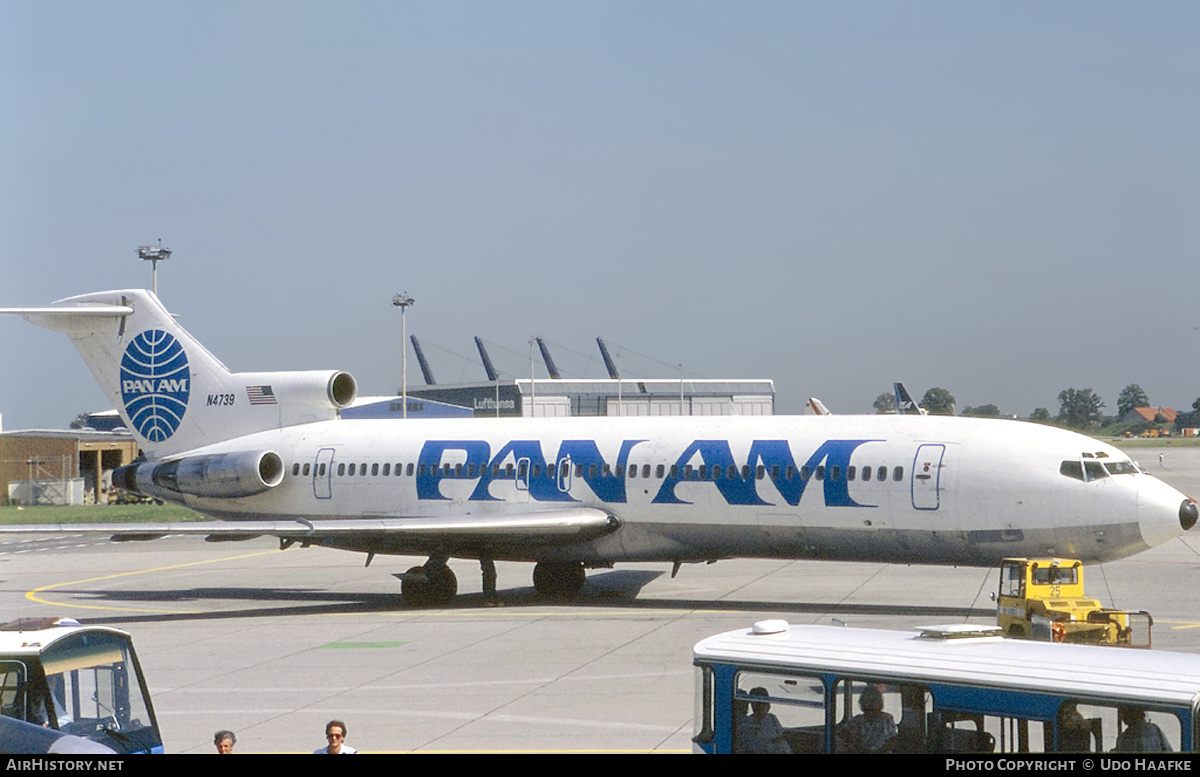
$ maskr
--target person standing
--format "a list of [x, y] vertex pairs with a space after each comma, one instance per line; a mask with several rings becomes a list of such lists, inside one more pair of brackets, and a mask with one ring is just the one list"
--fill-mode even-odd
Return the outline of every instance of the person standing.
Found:
[[220, 730], [215, 733], [213, 742], [218, 754], [232, 754], [236, 743], [236, 737], [233, 731], [226, 730]]
[[344, 743], [348, 732], [345, 723], [336, 719], [330, 721], [325, 728], [326, 738], [328, 743], [325, 747], [315, 750], [313, 754], [357, 754], [357, 750]]

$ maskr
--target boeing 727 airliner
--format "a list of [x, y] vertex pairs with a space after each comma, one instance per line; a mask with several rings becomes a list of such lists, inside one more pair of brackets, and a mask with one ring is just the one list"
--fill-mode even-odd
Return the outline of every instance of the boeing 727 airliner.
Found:
[[118, 486], [194, 509], [219, 521], [183, 524], [4, 527], [3, 531], [96, 531], [122, 539], [148, 539], [168, 534], [199, 534], [216, 541], [275, 535], [285, 548], [297, 543], [375, 554], [427, 555], [426, 563], [400, 575], [405, 598], [414, 603], [444, 603], [456, 596], [457, 582], [445, 562], [453, 556], [482, 562], [486, 587], [493, 560], [535, 561], [534, 586], [543, 594], [572, 595], [584, 585], [585, 570], [631, 561], [703, 562], [737, 557], [792, 558], [990, 566], [1009, 556], [1067, 555], [1096, 563], [1128, 556], [1178, 536], [1197, 523], [1197, 505], [1180, 492], [1140, 470], [1122, 451], [1080, 434], [1025, 422], [912, 415], [757, 417], [346, 420], [338, 414], [356, 398], [356, 381], [344, 371], [233, 373], [177, 324], [154, 294], [135, 289], [77, 296], [46, 307], [4, 310], [69, 335], [143, 449], [143, 457], [113, 474]]

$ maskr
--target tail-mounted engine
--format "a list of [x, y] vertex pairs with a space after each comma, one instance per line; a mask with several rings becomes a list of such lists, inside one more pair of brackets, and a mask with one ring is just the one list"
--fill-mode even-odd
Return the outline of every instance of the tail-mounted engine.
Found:
[[284, 476], [284, 465], [279, 455], [272, 451], [261, 451], [194, 456], [165, 461], [150, 461], [131, 464], [113, 471], [113, 483], [119, 487], [135, 492], [169, 499], [178, 494], [212, 498], [233, 498], [250, 496], [264, 492], [280, 484]]

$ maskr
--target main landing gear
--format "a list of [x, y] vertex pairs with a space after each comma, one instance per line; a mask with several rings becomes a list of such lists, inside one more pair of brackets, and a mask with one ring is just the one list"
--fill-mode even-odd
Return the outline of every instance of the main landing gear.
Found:
[[538, 562], [534, 567], [533, 578], [534, 586], [538, 593], [549, 598], [569, 598], [577, 595], [582, 588], [586, 581], [586, 573], [582, 564], [577, 562]]
[[419, 607], [448, 605], [454, 601], [457, 593], [457, 578], [443, 560], [430, 559], [424, 566], [411, 567], [406, 573], [394, 575], [401, 580], [401, 593], [406, 604]]
[[[457, 580], [453, 572], [446, 564], [446, 557], [430, 557], [425, 565], [410, 568], [407, 572], [394, 574], [401, 582], [401, 592], [406, 604], [415, 607], [444, 606], [452, 603], [457, 595]], [[576, 562], [537, 562], [533, 574], [534, 588], [544, 597], [556, 599], [568, 599], [578, 594], [586, 582], [586, 574], [583, 564]], [[491, 558], [481, 558], [484, 583], [484, 593], [489, 602], [498, 601], [495, 586], [495, 569]]]

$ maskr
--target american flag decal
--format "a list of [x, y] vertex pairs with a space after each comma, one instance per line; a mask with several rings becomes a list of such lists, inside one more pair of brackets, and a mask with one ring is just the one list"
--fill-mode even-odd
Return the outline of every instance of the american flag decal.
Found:
[[273, 388], [269, 385], [261, 385], [257, 386], [247, 386], [246, 389], [249, 399], [250, 405], [276, 405], [277, 401], [273, 393]]

